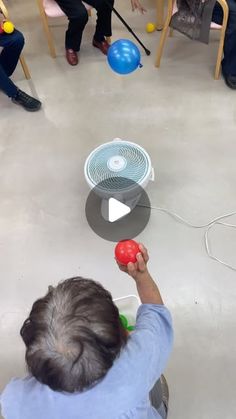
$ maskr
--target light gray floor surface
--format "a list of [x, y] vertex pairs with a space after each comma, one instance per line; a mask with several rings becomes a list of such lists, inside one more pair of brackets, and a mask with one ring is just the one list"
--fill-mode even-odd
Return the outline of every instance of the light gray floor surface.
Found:
[[[155, 3], [147, 2], [148, 12], [145, 18], [131, 13], [128, 2], [121, 1], [115, 4], [153, 53], [150, 57], [142, 56], [143, 68], [127, 77], [118, 76], [109, 69], [104, 56], [91, 46], [95, 17], [90, 20], [85, 30], [79, 67], [73, 69], [65, 62], [63, 49], [64, 27], [57, 26], [53, 29], [58, 56], [54, 61], [49, 55], [36, 4], [28, 0], [10, 0], [9, 5], [14, 21], [26, 36], [25, 56], [32, 75], [32, 84], [26, 81], [19, 66], [13, 78], [19, 87], [28, 92], [36, 92], [43, 102], [43, 111], [30, 115], [0, 94], [1, 133], [0, 138], [0, 252], [1, 289], [0, 296], [0, 386], [2, 389], [11, 377], [24, 374], [24, 348], [18, 335], [19, 328], [33, 301], [45, 292], [49, 284], [55, 284], [61, 279], [78, 274], [98, 279], [117, 297], [136, 291], [133, 282], [118, 272], [113, 259], [113, 243], [105, 241], [95, 235], [87, 225], [84, 210], [85, 202], [89, 191], [83, 175], [83, 165], [88, 153], [95, 147], [116, 137], [132, 140], [143, 146], [150, 154], [156, 174], [155, 181], [147, 187], [152, 204], [173, 210], [194, 223], [201, 224], [221, 214], [236, 210], [235, 176], [236, 128], [236, 92], [230, 91], [222, 80], [214, 81], [213, 76], [219, 34], [214, 33], [209, 46], [194, 43], [179, 34], [168, 40], [160, 71], [153, 66], [159, 33], [145, 34], [145, 23], [155, 20]], [[207, 258], [204, 246], [204, 230], [193, 230], [178, 223], [166, 215], [153, 210], [149, 224], [138, 238], [146, 244], [150, 253], [150, 269], [159, 285], [166, 303], [173, 314], [175, 333], [175, 346], [166, 374], [170, 387], [170, 419], [234, 419], [236, 415], [235, 389], [236, 385], [236, 303], [236, 273]], [[211, 236], [213, 251], [229, 263], [235, 264], [235, 231], [217, 226]], [[115, 16], [113, 40], [129, 36]]]

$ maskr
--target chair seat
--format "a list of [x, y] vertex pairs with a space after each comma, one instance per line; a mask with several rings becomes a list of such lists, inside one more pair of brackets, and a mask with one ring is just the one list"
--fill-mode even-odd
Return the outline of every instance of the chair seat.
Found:
[[222, 27], [222, 25], [217, 24], [213, 22], [211, 22], [210, 28], [213, 30], [220, 30]]
[[[53, 18], [65, 16], [64, 12], [62, 10], [56, 2], [55, 0], [43, 0], [43, 5], [46, 15]], [[83, 2], [87, 10], [91, 10], [92, 8], [93, 7], [87, 4], [88, 3]]]

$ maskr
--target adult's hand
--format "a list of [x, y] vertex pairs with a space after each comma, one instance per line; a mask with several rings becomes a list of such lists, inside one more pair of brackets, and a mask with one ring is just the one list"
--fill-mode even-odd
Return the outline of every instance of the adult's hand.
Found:
[[131, 3], [132, 11], [138, 10], [141, 14], [143, 14], [147, 11], [142, 5], [139, 0], [131, 0]]

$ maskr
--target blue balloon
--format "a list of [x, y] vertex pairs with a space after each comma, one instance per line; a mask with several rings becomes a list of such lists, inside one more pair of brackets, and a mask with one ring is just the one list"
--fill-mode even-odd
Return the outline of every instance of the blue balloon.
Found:
[[140, 52], [137, 46], [131, 41], [127, 39], [121, 39], [114, 42], [110, 47], [108, 51], [107, 59], [109, 64], [113, 71], [120, 74], [128, 74], [136, 70], [137, 68], [142, 66], [140, 62], [141, 56]]

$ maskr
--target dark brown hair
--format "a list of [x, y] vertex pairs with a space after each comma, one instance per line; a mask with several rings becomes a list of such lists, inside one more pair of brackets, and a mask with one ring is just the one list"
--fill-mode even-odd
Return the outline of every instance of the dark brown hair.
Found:
[[34, 303], [29, 316], [25, 321], [20, 332], [26, 346], [26, 361], [29, 370], [34, 377], [54, 390], [70, 392], [81, 391], [93, 385], [107, 373], [127, 339], [126, 334], [120, 322], [118, 309], [114, 304], [110, 293], [98, 283], [88, 279], [77, 277], [62, 281], [56, 288], [50, 287], [45, 297], [39, 299]]

